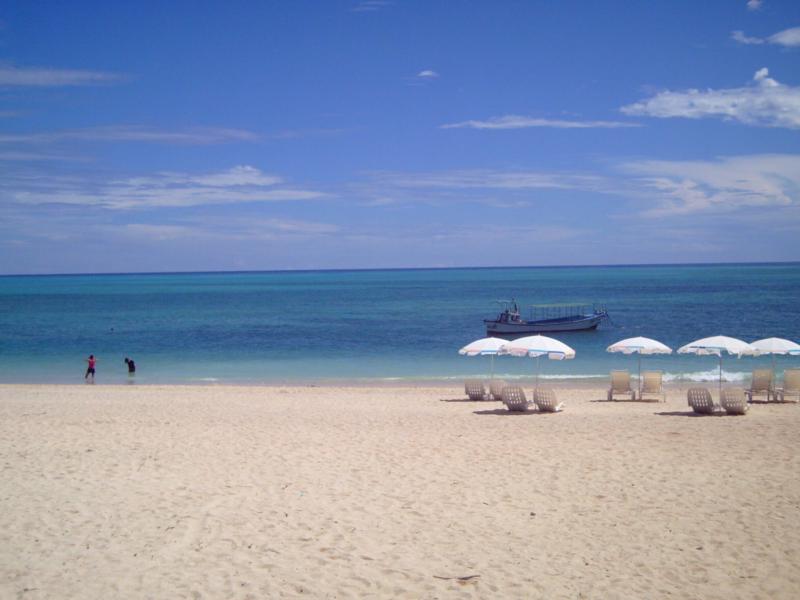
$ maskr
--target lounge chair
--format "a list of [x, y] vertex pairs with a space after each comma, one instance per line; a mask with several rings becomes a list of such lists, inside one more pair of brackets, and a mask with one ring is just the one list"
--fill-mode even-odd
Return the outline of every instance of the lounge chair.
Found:
[[753, 371], [750, 389], [745, 392], [750, 402], [752, 402], [754, 394], [766, 394], [766, 401], [769, 402], [773, 392], [772, 387], [773, 371], [770, 369], [757, 369]]
[[635, 400], [635, 391], [631, 388], [630, 381], [630, 375], [628, 371], [624, 370], [611, 371], [611, 387], [608, 391], [607, 396], [608, 401], [614, 400], [614, 394], [629, 394], [631, 400]]
[[643, 373], [643, 378], [642, 387], [640, 393], [640, 400], [644, 400], [645, 394], [658, 396], [657, 401], [660, 397], [661, 401], [666, 401], [666, 397], [662, 383], [662, 371], [647, 371]]
[[688, 405], [691, 406], [694, 412], [702, 414], [714, 414], [719, 408], [713, 401], [710, 391], [705, 388], [689, 388], [687, 395]]
[[563, 402], [559, 403], [556, 397], [555, 391], [551, 388], [536, 388], [534, 391], [534, 403], [541, 412], [558, 412], [563, 410]]
[[798, 399], [794, 401], [800, 401], [800, 369], [794, 368], [796, 369], [786, 369], [784, 372], [784, 379], [782, 388], [774, 393], [775, 399], [781, 402], [787, 401], [785, 396], [793, 396]]
[[528, 409], [529, 404], [525, 396], [524, 390], [518, 386], [506, 386], [502, 392], [502, 400], [510, 412], [511, 411], [523, 412]]
[[480, 380], [467, 380], [465, 383], [465, 392], [471, 401], [481, 401], [486, 399], [486, 391], [483, 382]]
[[800, 402], [800, 369], [786, 369], [783, 373], [783, 387], [779, 390], [775, 390], [773, 393], [774, 398], [779, 402], [788, 402], [785, 396], [793, 396], [798, 399], [794, 402]]
[[498, 401], [502, 401], [502, 390], [508, 385], [504, 380], [492, 379], [489, 386], [491, 399]]
[[732, 415], [745, 415], [749, 407], [744, 390], [740, 388], [724, 388], [721, 393], [721, 405], [727, 414]]

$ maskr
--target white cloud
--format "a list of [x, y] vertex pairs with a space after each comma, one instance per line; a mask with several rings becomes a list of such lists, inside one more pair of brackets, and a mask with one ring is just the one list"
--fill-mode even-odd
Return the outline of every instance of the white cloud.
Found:
[[766, 43], [762, 38], [752, 37], [746, 36], [742, 31], [738, 30], [731, 31], [731, 38], [736, 41], [742, 44], [751, 45], [756, 45]]
[[150, 176], [106, 181], [96, 181], [74, 177], [60, 178], [43, 176], [35, 177], [8, 177], [0, 186], [0, 198], [16, 204], [29, 205], [52, 205], [93, 206], [116, 210], [144, 209], [249, 203], [297, 201], [318, 199], [327, 195], [321, 192], [285, 186], [276, 188], [281, 179], [249, 166], [240, 166], [226, 171], [200, 175], [180, 173], [161, 173]]
[[696, 89], [676, 92], [668, 91], [662, 92], [646, 100], [622, 107], [621, 111], [626, 114], [666, 118], [678, 117], [695, 119], [713, 117], [738, 121], [745, 124], [771, 127], [800, 128], [800, 88], [784, 85], [769, 77], [767, 68], [762, 68], [754, 74], [754, 84], [746, 87], [727, 89], [701, 91]]
[[800, 27], [795, 27], [793, 28], [787, 29], [772, 35], [768, 39], [769, 43], [776, 44], [788, 47], [800, 47]]
[[393, 2], [386, 0], [362, 0], [351, 8], [351, 12], [374, 12], [390, 6]]
[[435, 79], [439, 77], [439, 75], [436, 71], [430, 70], [423, 70], [417, 74], [417, 77], [424, 79]]
[[748, 10], [752, 11], [756, 11], [760, 9], [762, 7], [763, 1], [764, 0], [748, 0], [746, 5]]
[[735, 30], [731, 32], [731, 38], [740, 43], [748, 45], [756, 45], [768, 43], [775, 45], [780, 45], [786, 47], [800, 47], [800, 27], [795, 27], [789, 29], [783, 30], [765, 38], [747, 36], [741, 30]]
[[800, 206], [800, 155], [787, 155], [780, 154], [725, 157], [710, 161], [640, 161], [622, 165], [624, 171], [641, 177], [638, 181], [644, 188], [642, 196], [656, 196], [659, 205], [644, 212], [645, 216], [656, 217], [702, 213], [725, 213], [753, 207], [769, 208], [793, 206]]
[[41, 68], [19, 68], [11, 66], [0, 66], [0, 86], [54, 87], [104, 84], [117, 82], [123, 79], [121, 75], [103, 72], [80, 70]]
[[442, 129], [464, 128], [498, 130], [503, 129], [515, 129], [539, 127], [573, 129], [600, 128], [615, 128], [638, 127], [639, 124], [613, 121], [577, 121], [546, 119], [515, 115], [507, 115], [498, 117], [492, 117], [486, 120], [470, 120], [456, 123], [441, 125]]
[[109, 226], [105, 228], [110, 235], [125, 235], [151, 241], [163, 241], [181, 239], [187, 239], [195, 242], [199, 239], [212, 240], [263, 240], [281, 238], [314, 237], [333, 234], [339, 232], [339, 227], [333, 224], [303, 220], [268, 218], [253, 218], [223, 217], [210, 220], [198, 218], [191, 218], [177, 224], [129, 223], [119, 226]]
[[513, 171], [482, 169], [452, 171], [433, 173], [377, 173], [373, 174], [381, 187], [445, 189], [470, 189], [525, 190], [546, 188], [555, 189], [573, 189], [589, 186], [594, 179], [586, 176], [530, 171]]
[[235, 141], [256, 141], [260, 137], [250, 131], [226, 128], [196, 128], [180, 131], [172, 131], [158, 130], [141, 127], [123, 126], [112, 126], [50, 132], [13, 134], [0, 134], [0, 143], [50, 143], [68, 140], [96, 142], [133, 142], [166, 143], [193, 145], [201, 145]]

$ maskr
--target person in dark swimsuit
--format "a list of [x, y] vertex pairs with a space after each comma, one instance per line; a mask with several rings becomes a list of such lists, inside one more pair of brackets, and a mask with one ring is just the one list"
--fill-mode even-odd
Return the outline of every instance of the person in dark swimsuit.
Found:
[[127, 366], [129, 376], [133, 376], [135, 374], [136, 368], [134, 360], [127, 357], [124, 360]]

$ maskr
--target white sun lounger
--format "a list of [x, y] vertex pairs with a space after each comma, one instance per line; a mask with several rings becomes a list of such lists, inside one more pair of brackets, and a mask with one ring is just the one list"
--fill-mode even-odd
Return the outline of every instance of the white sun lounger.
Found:
[[773, 372], [771, 369], [757, 369], [752, 371], [752, 377], [750, 389], [745, 392], [747, 394], [748, 400], [752, 402], [754, 395], [763, 394], [766, 396], [766, 401], [769, 402], [773, 392], [772, 388]]
[[611, 386], [607, 394], [608, 401], [612, 401], [614, 399], [614, 395], [623, 394], [630, 395], [630, 400], [635, 400], [635, 391], [631, 388], [630, 381], [630, 373], [626, 370], [615, 370], [610, 372], [611, 382]]
[[785, 402], [787, 396], [798, 398], [794, 401], [800, 401], [800, 369], [786, 369], [784, 372], [784, 376], [783, 387], [775, 393], [775, 398], [781, 402]]
[[503, 380], [497, 379], [493, 379], [490, 383], [490, 395], [492, 399], [498, 401], [502, 400], [502, 391], [508, 384]]
[[749, 407], [744, 389], [739, 388], [724, 388], [721, 393], [721, 405], [727, 414], [732, 415], [745, 415]]
[[510, 411], [523, 412], [528, 409], [529, 405], [523, 389], [519, 386], [506, 386], [502, 392], [502, 400], [508, 409]]
[[534, 391], [534, 403], [541, 412], [559, 412], [563, 410], [563, 402], [559, 403], [556, 396], [555, 391], [551, 388], [536, 388]]
[[642, 374], [643, 376], [642, 388], [640, 394], [640, 400], [645, 400], [644, 395], [657, 395], [657, 400], [666, 401], [666, 396], [663, 388], [661, 371], [647, 371]]
[[700, 414], [714, 414], [720, 407], [714, 403], [710, 391], [705, 388], [690, 388], [687, 393], [687, 397], [688, 405], [692, 407], [693, 411]]
[[481, 401], [486, 399], [486, 390], [482, 381], [480, 380], [467, 380], [465, 383], [465, 392], [471, 401]]

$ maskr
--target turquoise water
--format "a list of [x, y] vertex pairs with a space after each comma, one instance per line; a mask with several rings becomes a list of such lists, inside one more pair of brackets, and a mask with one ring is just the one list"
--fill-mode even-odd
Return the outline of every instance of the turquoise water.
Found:
[[[543, 361], [541, 371], [548, 378], [605, 378], [611, 368], [636, 368], [636, 357], [605, 353], [605, 347], [620, 339], [640, 335], [655, 338], [674, 348], [698, 338], [721, 334], [748, 340], [774, 336], [800, 340], [800, 264], [661, 266], [228, 273], [25, 276], [0, 277], [0, 382], [82, 382], [86, 356], [97, 355], [97, 383], [120, 383], [127, 380], [123, 357], [132, 356], [137, 364], [136, 383], [265, 383], [338, 380], [454, 380], [489, 372], [489, 359], [460, 357], [457, 349], [486, 334], [481, 320], [497, 313], [493, 300], [513, 296], [522, 304], [588, 301], [606, 305], [613, 319], [592, 332], [550, 334], [577, 350], [573, 361]], [[673, 356], [644, 358], [644, 367], [664, 369], [668, 379], [715, 380], [717, 364], [715, 357]], [[534, 372], [535, 360], [504, 357], [495, 360], [495, 373], [510, 378], [525, 378]], [[742, 380], [754, 367], [771, 364], [771, 357], [725, 359], [726, 380]], [[800, 358], [778, 357], [776, 367], [800, 366]]]

